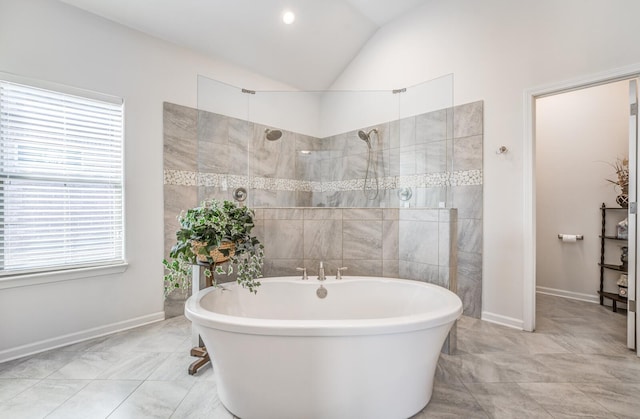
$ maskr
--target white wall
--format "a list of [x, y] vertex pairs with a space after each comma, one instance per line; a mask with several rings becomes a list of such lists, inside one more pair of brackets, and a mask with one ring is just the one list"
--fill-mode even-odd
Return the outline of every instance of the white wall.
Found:
[[[615, 197], [620, 192], [604, 179], [616, 179], [615, 170], [610, 166], [619, 158], [628, 157], [628, 81], [623, 81], [536, 99], [536, 162], [537, 270], [537, 287], [543, 291], [598, 302], [600, 243], [601, 220], [599, 208], [603, 202], [616, 208]], [[607, 244], [607, 263], [620, 264], [620, 246], [612, 242]], [[565, 244], [556, 237], [559, 233], [584, 235], [585, 240]], [[608, 218], [620, 220], [627, 215], [624, 211], [608, 212]], [[615, 222], [610, 222], [608, 234], [615, 234]], [[615, 275], [611, 275], [610, 285], [614, 283]]]
[[453, 75], [449, 74], [432, 80], [423, 80], [420, 84], [413, 86], [403, 86], [407, 91], [394, 95], [390, 89], [385, 90], [309, 91], [259, 91], [255, 94], [241, 94], [241, 88], [204, 77], [198, 77], [198, 109], [242, 119], [307, 135], [318, 138], [323, 138], [372, 126], [378, 124], [453, 106]]
[[[633, 0], [563, 0], [516, 1], [510, 0], [450, 0], [429, 2], [420, 9], [380, 29], [334, 84], [335, 89], [381, 89], [413, 84], [445, 74], [455, 73], [455, 104], [484, 100], [485, 108], [484, 167], [483, 317], [497, 319], [515, 326], [523, 326], [524, 231], [524, 90], [640, 63], [640, 44], [633, 35], [640, 12], [640, 2]], [[510, 148], [506, 156], [497, 156], [495, 152], [502, 144]]]
[[175, 46], [124, 28], [66, 5], [51, 0], [0, 0], [0, 71], [100, 92], [124, 98], [126, 111], [125, 150], [126, 190], [126, 244], [129, 267], [123, 274], [86, 278], [53, 283], [0, 290], [0, 361], [71, 341], [163, 317], [162, 275], [163, 271], [161, 263], [163, 252], [162, 102], [167, 101], [191, 107], [196, 107], [197, 74], [253, 89], [284, 89], [288, 87], [224, 63], [213, 61]]

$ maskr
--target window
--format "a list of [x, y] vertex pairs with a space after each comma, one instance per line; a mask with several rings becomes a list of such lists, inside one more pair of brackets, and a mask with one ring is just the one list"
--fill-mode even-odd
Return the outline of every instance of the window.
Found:
[[98, 100], [93, 97], [56, 92], [0, 79], [0, 276], [123, 263], [123, 100]]

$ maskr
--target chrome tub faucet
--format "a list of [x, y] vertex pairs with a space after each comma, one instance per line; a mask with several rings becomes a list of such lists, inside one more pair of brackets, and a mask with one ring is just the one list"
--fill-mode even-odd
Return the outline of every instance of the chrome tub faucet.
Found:
[[325, 271], [323, 265], [323, 261], [320, 261], [319, 269], [318, 274], [318, 278], [316, 278], [320, 281], [322, 281], [326, 280]]

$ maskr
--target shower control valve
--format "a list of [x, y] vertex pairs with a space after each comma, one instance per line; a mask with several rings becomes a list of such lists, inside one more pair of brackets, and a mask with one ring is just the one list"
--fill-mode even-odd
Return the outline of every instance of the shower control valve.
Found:
[[301, 279], [304, 280], [308, 280], [308, 278], [307, 274], [306, 267], [297, 267], [296, 270], [298, 271], [302, 271], [302, 275]]

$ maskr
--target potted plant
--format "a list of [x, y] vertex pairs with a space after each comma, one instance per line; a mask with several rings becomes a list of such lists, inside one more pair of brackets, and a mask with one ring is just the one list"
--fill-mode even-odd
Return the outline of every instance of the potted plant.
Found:
[[[237, 205], [233, 202], [210, 199], [202, 202], [200, 206], [181, 213], [179, 217], [180, 228], [176, 233], [177, 242], [172, 248], [169, 255], [172, 261], [162, 260], [166, 270], [164, 278], [165, 297], [176, 289], [188, 289], [191, 277], [191, 265], [199, 263], [208, 267], [204, 270], [206, 278], [212, 278], [213, 273], [209, 267], [214, 267], [217, 274], [228, 275], [232, 274], [236, 266], [237, 282], [250, 291], [255, 293], [260, 284], [257, 280], [260, 276], [264, 257], [263, 246], [256, 237], [251, 235], [254, 225], [252, 209]], [[225, 267], [221, 264], [226, 261], [230, 262]], [[212, 285], [217, 286], [216, 281], [212, 281]]]
[[611, 165], [615, 170], [617, 176], [617, 180], [606, 179], [610, 182], [617, 186], [620, 190], [620, 194], [616, 197], [616, 201], [621, 207], [626, 208], [628, 207], [628, 203], [629, 171], [629, 163], [628, 158], [622, 159], [618, 158], [615, 163]]

